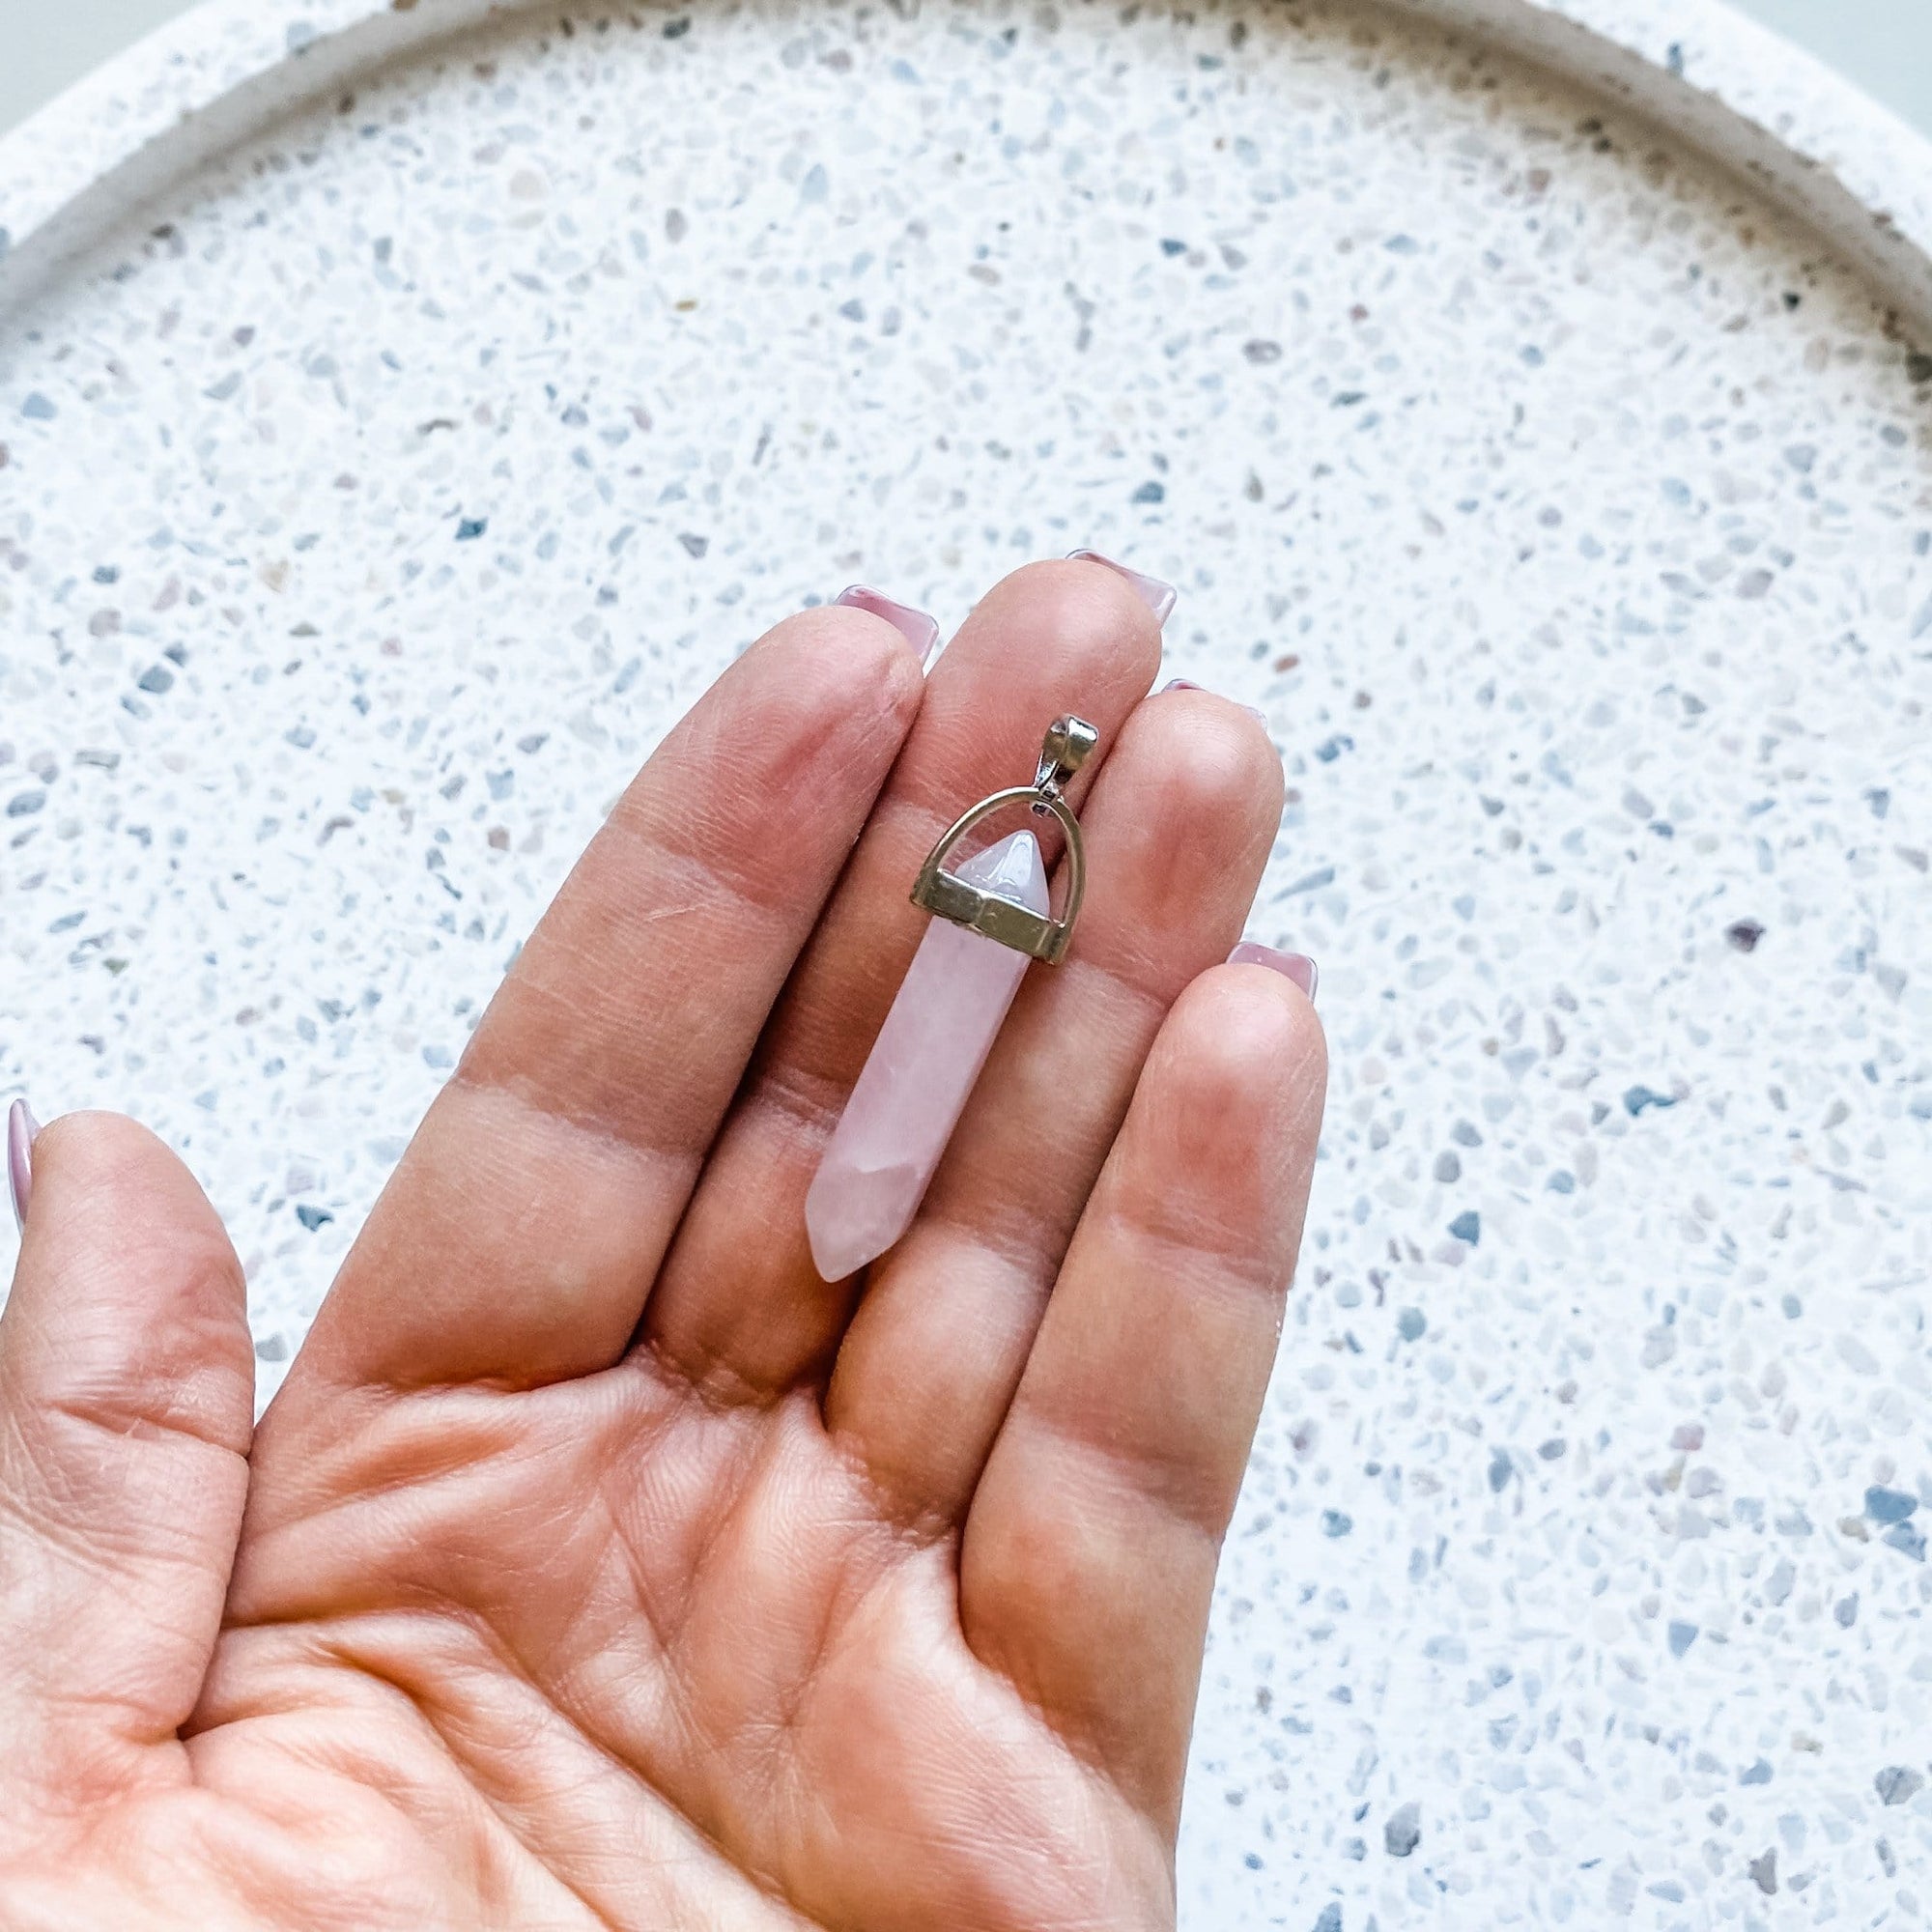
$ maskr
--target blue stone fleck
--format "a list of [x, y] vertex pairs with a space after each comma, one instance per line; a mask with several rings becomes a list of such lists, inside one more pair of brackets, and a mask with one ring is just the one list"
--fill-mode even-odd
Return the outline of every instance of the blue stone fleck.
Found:
[[1927, 1544], [1925, 1534], [1910, 1523], [1900, 1523], [1888, 1530], [1882, 1540], [1888, 1546], [1907, 1555], [1913, 1560], [1921, 1563], [1925, 1561]]
[[325, 1208], [307, 1204], [299, 1204], [296, 1209], [298, 1219], [306, 1230], [313, 1232], [335, 1218], [332, 1212]]
[[488, 518], [467, 518], [460, 521], [456, 532], [456, 541], [469, 541], [478, 538], [488, 530]]
[[1421, 1338], [1427, 1329], [1426, 1318], [1421, 1310], [1411, 1307], [1403, 1309], [1398, 1318], [1398, 1331], [1404, 1341], [1413, 1342]]
[[1322, 1511], [1321, 1521], [1322, 1534], [1331, 1539], [1338, 1539], [1349, 1534], [1352, 1528], [1352, 1519], [1346, 1513], [1331, 1509]]
[[1134, 504], [1158, 504], [1164, 502], [1165, 497], [1164, 485], [1157, 481], [1151, 480], [1139, 486], [1130, 499]]
[[1470, 1209], [1459, 1214], [1448, 1226], [1448, 1231], [1452, 1236], [1472, 1246], [1479, 1245], [1481, 1230], [1480, 1213], [1476, 1210]]
[[1641, 1084], [1630, 1087], [1623, 1095], [1623, 1103], [1628, 1113], [1634, 1118], [1638, 1117], [1648, 1108], [1668, 1108], [1677, 1104], [1674, 1096], [1659, 1093]]
[[1673, 1620], [1668, 1626], [1667, 1634], [1668, 1645], [1673, 1657], [1682, 1658], [1689, 1650], [1699, 1634], [1699, 1626], [1687, 1622]]
[[1904, 1522], [1918, 1508], [1918, 1498], [1908, 1493], [1881, 1486], [1872, 1486], [1864, 1492], [1864, 1512], [1876, 1521], [1889, 1524]]

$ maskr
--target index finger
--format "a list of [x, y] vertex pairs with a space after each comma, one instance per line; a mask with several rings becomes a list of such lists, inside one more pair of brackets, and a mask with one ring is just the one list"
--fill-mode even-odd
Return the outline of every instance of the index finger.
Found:
[[622, 1355], [692, 1185], [772, 1005], [846, 859], [919, 707], [921, 663], [894, 624], [862, 609], [828, 607], [788, 618], [729, 668], [645, 765], [580, 862], [492, 1003], [452, 1078], [431, 1108], [331, 1289], [291, 1377], [291, 1383], [419, 1385], [476, 1379], [528, 1387], [605, 1367]]

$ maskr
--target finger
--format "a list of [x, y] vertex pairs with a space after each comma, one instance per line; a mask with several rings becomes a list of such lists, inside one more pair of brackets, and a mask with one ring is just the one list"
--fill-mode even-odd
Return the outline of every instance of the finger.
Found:
[[145, 1749], [171, 1739], [193, 1706], [215, 1640], [244, 1502], [252, 1415], [253, 1364], [242, 1270], [215, 1213], [183, 1164], [140, 1126], [114, 1115], [62, 1117], [37, 1135], [19, 1170], [32, 1183], [12, 1293], [0, 1318], [0, 1680], [10, 1747], [0, 1757], [0, 1840], [84, 1776], [134, 1770]]
[[698, 1170], [770, 1009], [847, 857], [921, 700], [919, 659], [893, 623], [861, 609], [823, 608], [786, 620], [725, 673], [648, 762], [585, 853], [493, 1002], [455, 1075], [430, 1111], [328, 1296], [290, 1380], [298, 1402], [306, 1386], [491, 1379], [526, 1387], [605, 1367], [622, 1355]]
[[1022, 1379], [967, 1518], [961, 1556], [961, 1617], [969, 1644], [1095, 1761], [1113, 1766], [1123, 1792], [1153, 1818], [1175, 1820], [1219, 1546], [1236, 1500], [1267, 1381], [1303, 1220], [1325, 1085], [1325, 1050], [1312, 1008], [1295, 984], [1262, 965], [1234, 965], [1209, 972], [1179, 1000], [1150, 1059], [1123, 1130], [1079, 1228]]
[[902, 1520], [952, 1520], [966, 1508], [1008, 1406], [1078, 1219], [1127, 1110], [1146, 1056], [1173, 1001], [1237, 940], [1279, 824], [1284, 784], [1279, 758], [1259, 723], [1240, 707], [1197, 691], [1166, 693], [1143, 704], [1128, 724], [1084, 812], [1090, 886], [1072, 950], [1063, 967], [1030, 974], [912, 1230], [878, 1264], [841, 1348], [825, 1405], [828, 1426], [860, 1459]]
[[1115, 571], [1091, 561], [1029, 565], [984, 598], [934, 668], [917, 727], [772, 1026], [694, 1201], [646, 1320], [644, 1337], [661, 1355], [721, 1393], [773, 1394], [827, 1368], [852, 1305], [853, 1283], [823, 1283], [808, 1250], [803, 1202], [819, 1158], [927, 922], [907, 897], [933, 840], [970, 803], [1031, 777], [1044, 729], [1060, 712], [1074, 711], [1099, 726], [1102, 748], [1072, 788], [1077, 800], [1159, 664], [1159, 627], [1143, 597]]

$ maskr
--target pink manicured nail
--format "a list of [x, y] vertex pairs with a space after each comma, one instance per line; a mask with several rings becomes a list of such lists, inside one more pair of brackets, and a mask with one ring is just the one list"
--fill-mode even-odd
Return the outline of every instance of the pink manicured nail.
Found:
[[1255, 942], [1243, 941], [1232, 951], [1228, 964], [1250, 963], [1260, 965], [1282, 974], [1298, 986], [1311, 1001], [1315, 999], [1319, 978], [1317, 963], [1310, 957], [1276, 950]]
[[32, 1193], [30, 1148], [41, 1129], [24, 1099], [15, 1099], [10, 1108], [7, 1136], [7, 1161], [10, 1189], [16, 1226], [23, 1231]]
[[834, 601], [837, 606], [861, 609], [880, 617], [899, 630], [919, 655], [923, 665], [928, 662], [939, 639], [939, 624], [929, 614], [900, 603], [868, 586], [856, 584], [845, 588]]
[[1134, 587], [1155, 615], [1157, 622], [1164, 625], [1178, 602], [1178, 592], [1175, 587], [1156, 578], [1144, 574], [1090, 549], [1080, 549], [1069, 553], [1069, 559], [1091, 561], [1116, 572]]
[[[1183, 678], [1174, 678], [1162, 687], [1156, 696], [1178, 691], [1201, 691], [1207, 688], [1191, 680]], [[1240, 708], [1266, 725], [1267, 721], [1264, 712], [1254, 706], [1241, 703]]]

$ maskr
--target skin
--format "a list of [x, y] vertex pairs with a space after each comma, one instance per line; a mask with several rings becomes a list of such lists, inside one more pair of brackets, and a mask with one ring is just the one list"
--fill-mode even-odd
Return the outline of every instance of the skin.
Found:
[[[1023, 569], [985, 598], [929, 677], [883, 619], [838, 607], [791, 617], [738, 661], [651, 759], [572, 875], [418, 1131], [251, 1442], [251, 1360], [241, 1267], [213, 1209], [178, 1160], [126, 1119], [71, 1114], [44, 1129], [0, 1359], [0, 1920], [13, 1932], [83, 1928], [639, 1928], [639, 1932], [1143, 1932], [1171, 1925], [1180, 1786], [1216, 1560], [1264, 1393], [1298, 1240], [1325, 1079], [1321, 1029], [1298, 988], [1261, 965], [1227, 966], [1280, 820], [1280, 764], [1253, 717], [1202, 691], [1145, 697], [1161, 651], [1152, 616], [1118, 574], [1073, 561]], [[905, 883], [957, 808], [1031, 769], [1044, 722], [1069, 708], [1099, 724], [1104, 753], [1072, 788], [1090, 845], [1090, 895], [1069, 962], [1031, 972], [917, 1224], [863, 1282], [820, 1283], [804, 1243], [804, 1190], [923, 926]]]

